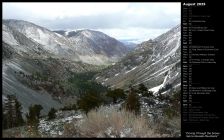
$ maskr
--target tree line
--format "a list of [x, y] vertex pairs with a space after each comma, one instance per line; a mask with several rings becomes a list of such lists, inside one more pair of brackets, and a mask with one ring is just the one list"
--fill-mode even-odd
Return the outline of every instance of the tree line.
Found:
[[[7, 95], [5, 102], [3, 105], [3, 110], [2, 114], [3, 116], [2, 127], [3, 129], [7, 129], [15, 127], [23, 126], [27, 124], [36, 128], [38, 127], [39, 120], [41, 116], [41, 111], [43, 108], [42, 106], [37, 104], [33, 105], [30, 106], [29, 109], [28, 113], [25, 114], [26, 120], [22, 117], [22, 108], [21, 104], [18, 100], [15, 95]], [[52, 108], [51, 108], [48, 114], [48, 120], [53, 119], [56, 117], [55, 112], [56, 114], [56, 109]]]
[[133, 86], [129, 86], [128, 90], [124, 91], [123, 89], [118, 89], [108, 90], [106, 94], [100, 94], [95, 91], [88, 92], [80, 97], [77, 102], [77, 106], [76, 108], [81, 110], [87, 114], [90, 110], [98, 107], [102, 105], [109, 104], [114, 104], [120, 102], [120, 101], [124, 101], [123, 108], [127, 109], [125, 110], [136, 112], [134, 113], [139, 114], [140, 112], [140, 98], [141, 96], [146, 97], [152, 97], [153, 95], [153, 93], [147, 89], [144, 84], [140, 84], [138, 88], [137, 89], [132, 87]]

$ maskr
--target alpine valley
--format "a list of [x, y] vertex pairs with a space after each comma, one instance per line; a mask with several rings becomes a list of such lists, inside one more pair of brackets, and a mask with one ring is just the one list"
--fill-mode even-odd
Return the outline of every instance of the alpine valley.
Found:
[[[153, 39], [137, 44], [123, 43], [101, 32], [88, 29], [67, 31], [61, 30], [53, 31], [30, 22], [26, 21], [11, 19], [4, 19], [2, 25], [2, 89], [3, 113], [9, 111], [10, 95], [14, 95], [21, 105], [22, 116], [26, 121], [31, 115], [31, 105], [41, 105], [40, 118], [38, 122], [38, 135], [27, 133], [29, 132], [26, 124], [19, 127], [12, 127], [8, 124], [5, 124], [7, 129], [2, 133], [6, 137], [15, 137], [14, 132], [19, 133], [19, 137], [107, 137], [150, 137], [164, 137], [169, 136], [180, 137], [180, 102], [181, 68], [181, 36], [180, 25], [178, 25], [167, 32]], [[137, 133], [137, 129], [135, 125], [131, 126], [125, 123], [128, 119], [124, 119], [124, 126], [114, 126], [108, 126], [111, 122], [109, 121], [101, 131], [102, 124], [92, 126], [97, 132], [89, 132], [91, 128], [90, 123], [86, 124], [90, 118], [98, 118], [91, 111], [99, 107], [98, 113], [102, 113], [99, 117], [103, 117], [102, 109], [111, 116], [117, 116], [111, 113], [115, 110], [122, 110], [132, 99], [130, 95], [135, 92], [139, 101], [139, 116], [145, 116], [146, 120], [151, 126], [144, 130], [151, 130], [149, 135], [148, 131], [143, 134], [143, 131]], [[46, 119], [53, 107], [56, 111], [56, 116], [52, 119]], [[144, 125], [143, 121], [135, 123]], [[134, 104], [134, 111], [138, 105]], [[88, 126], [88, 130], [84, 126]]]

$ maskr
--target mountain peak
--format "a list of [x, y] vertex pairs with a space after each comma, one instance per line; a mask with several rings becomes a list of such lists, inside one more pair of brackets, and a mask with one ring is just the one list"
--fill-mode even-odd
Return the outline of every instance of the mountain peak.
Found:
[[24, 29], [22, 28], [32, 27], [41, 28], [43, 30], [51, 31], [48, 29], [43, 27], [28, 21], [23, 20], [11, 19], [3, 19], [3, 24], [5, 24], [12, 27], [16, 28], [20, 28]]
[[[59, 30], [54, 32], [49, 30], [45, 28], [29, 22], [21, 20], [14, 20], [8, 19], [10, 20], [3, 20], [3, 23], [5, 31], [3, 37], [5, 42], [9, 44], [14, 44], [23, 45], [17, 42], [21, 42], [17, 36], [11, 32], [8, 32], [7, 28], [11, 28], [9, 29], [15, 31], [25, 36], [29, 40], [35, 43], [42, 45], [47, 52], [51, 53], [60, 58], [66, 58], [73, 61], [80, 61], [91, 64], [95, 64], [102, 65], [116, 62], [130, 50], [130, 49], [123, 44], [117, 40], [101, 32], [88, 29], [85, 29], [73, 31], [69, 31]], [[9, 43], [13, 41], [11, 40], [15, 41], [13, 43]], [[23, 42], [27, 42], [24, 39]]]

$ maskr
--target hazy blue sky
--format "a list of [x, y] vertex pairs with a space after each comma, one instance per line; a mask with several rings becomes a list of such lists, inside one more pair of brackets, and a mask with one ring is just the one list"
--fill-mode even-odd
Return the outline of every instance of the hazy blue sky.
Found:
[[87, 29], [85, 28], [101, 31], [109, 35], [118, 39], [130, 39], [147, 40], [155, 37], [165, 32], [176, 25], [180, 24], [180, 16], [181, 12], [180, 8], [180, 3], [113, 3], [32, 3], [13, 3], [3, 3], [3, 19], [20, 19], [32, 22], [41, 26], [43, 26], [51, 30], [56, 30], [60, 29], [64, 30]]

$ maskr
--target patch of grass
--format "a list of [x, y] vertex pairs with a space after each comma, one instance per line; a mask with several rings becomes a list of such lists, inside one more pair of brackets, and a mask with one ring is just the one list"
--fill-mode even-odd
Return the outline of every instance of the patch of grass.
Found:
[[156, 123], [154, 127], [155, 127], [155, 131], [160, 134], [165, 136], [166, 137], [180, 137], [181, 133], [181, 116], [179, 115], [180, 116], [175, 116], [171, 118], [166, 117], [162, 117], [159, 122]]
[[[82, 123], [76, 128], [74, 133], [78, 132], [80, 137], [160, 137], [161, 135], [155, 133], [153, 129], [149, 127], [149, 125], [147, 122], [146, 118], [134, 114], [125, 110], [116, 110], [115, 108], [111, 107], [101, 106], [96, 110], [92, 110], [86, 115], [82, 121]], [[71, 131], [72, 130], [67, 128], [67, 129]], [[74, 132], [69, 132], [72, 133]]]

